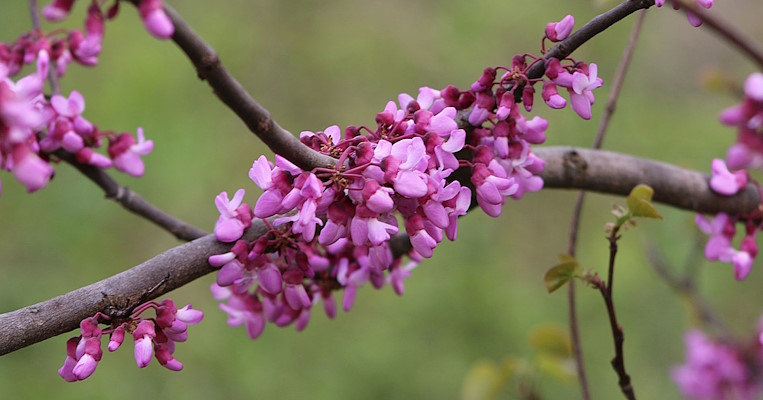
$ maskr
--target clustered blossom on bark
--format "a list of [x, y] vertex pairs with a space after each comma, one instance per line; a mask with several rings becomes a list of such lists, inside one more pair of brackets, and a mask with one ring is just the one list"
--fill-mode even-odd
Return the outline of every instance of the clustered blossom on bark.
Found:
[[763, 336], [763, 323], [759, 323], [756, 336], [745, 342], [730, 342], [710, 338], [698, 330], [691, 330], [686, 333], [684, 338], [686, 353], [686, 359], [685, 364], [671, 368], [671, 376], [676, 383], [682, 395], [691, 400], [723, 400], [727, 399], [746, 400], [758, 399], [763, 393]]
[[[703, 21], [695, 14], [687, 10], [686, 12], [688, 21], [692, 26], [697, 27], [701, 26]], [[698, 6], [706, 9], [710, 9], [713, 5], [714, 0], [689, 0], [694, 2]], [[661, 7], [665, 4], [666, 0], [656, 0], [654, 4], [658, 7]], [[674, 9], [678, 10], [682, 8], [678, 1], [673, 1], [672, 4]]]
[[[738, 132], [736, 142], [728, 150], [726, 160], [716, 159], [712, 162], [710, 186], [717, 194], [731, 196], [746, 188], [750, 181], [748, 170], [759, 169], [763, 164], [763, 73], [755, 72], [747, 78], [744, 85], [744, 98], [740, 104], [730, 107], [721, 112], [719, 119], [722, 124], [736, 127]], [[723, 213], [717, 215], [709, 222], [702, 216], [696, 216], [696, 223], [702, 231], [711, 236], [704, 251], [707, 260], [733, 263], [735, 279], [744, 280], [749, 273], [758, 251], [756, 240], [757, 235], [763, 225], [763, 216], [759, 209], [746, 215], [731, 216]], [[732, 241], [735, 235], [737, 222], [745, 225], [745, 235], [738, 250], [732, 247]]]
[[[62, 151], [74, 155], [77, 162], [101, 168], [113, 168], [138, 178], [144, 174], [144, 165], [141, 157], [153, 151], [153, 141], [145, 140], [141, 127], [137, 132], [137, 141], [132, 135], [100, 129], [82, 116], [85, 108], [85, 100], [82, 94], [74, 89], [67, 97], [56, 93], [49, 97], [44, 94], [45, 82], [51, 69], [57, 78], [63, 77], [70, 62], [92, 67], [98, 63], [106, 20], [117, 16], [119, 2], [115, 2], [107, 11], [103, 11], [99, 1], [92, 1], [87, 12], [84, 32], [77, 29], [66, 31], [58, 30], [47, 33], [37, 30], [27, 33], [11, 43], [0, 42], [0, 167], [8, 171], [31, 192], [44, 188], [54, 175], [53, 163], [58, 160], [53, 152]], [[172, 35], [173, 29], [171, 22], [163, 10], [159, 0], [144, 0], [139, 5], [139, 11], [147, 28], [152, 35], [166, 39]], [[57, 0], [43, 9], [43, 14], [49, 21], [59, 21], [68, 15], [73, 5], [74, 0]], [[36, 70], [15, 82], [13, 78], [25, 65], [36, 63]], [[103, 139], [108, 139], [107, 156], [94, 151], [102, 144]]]
[[[543, 85], [543, 100], [553, 108], [563, 108], [567, 101], [556, 92], [557, 85], [568, 89], [573, 108], [582, 118], [591, 118], [592, 90], [602, 85], [595, 66], [572, 60], [547, 60], [529, 55], [514, 56], [511, 67], [487, 68], [468, 91], [450, 85], [440, 90], [422, 86], [416, 98], [401, 93], [396, 102], [391, 101], [375, 116], [376, 126], [331, 126], [322, 131], [300, 133], [302, 144], [336, 159], [337, 168], [319, 167], [307, 172], [277, 154], [273, 163], [263, 156], [255, 161], [248, 175], [264, 192], [252, 207], [243, 202], [244, 189], [239, 189], [230, 199], [224, 191], [214, 199], [220, 215], [214, 230], [218, 240], [234, 244], [228, 253], [211, 256], [210, 265], [221, 268], [211, 291], [229, 317], [229, 326], [244, 326], [252, 340], [261, 335], [268, 321], [280, 327], [293, 325], [300, 331], [309, 323], [311, 309], [320, 301], [330, 319], [338, 312], [333, 292], [342, 291], [341, 308], [350, 311], [358, 288], [368, 282], [377, 289], [390, 284], [398, 295], [403, 293], [403, 283], [421, 259], [432, 257], [434, 250], [444, 239], [456, 240], [458, 218], [469, 210], [473, 193], [479, 207], [489, 216], [498, 217], [507, 198], [516, 199], [542, 188], [543, 161], [532, 153], [530, 145], [543, 143], [548, 122], [539, 117], [525, 117], [532, 109], [536, 82]], [[412, 246], [408, 262], [392, 253], [389, 240], [404, 229]], [[255, 218], [264, 220], [270, 230], [252, 242], [239, 239]], [[555, 40], [569, 34], [574, 21], [571, 16], [546, 29]], [[548, 79], [529, 79], [525, 72], [536, 63], [546, 63]], [[457, 170], [469, 177], [470, 187], [453, 178]]]
[[[109, 335], [108, 351], [113, 352], [121, 346], [127, 334], [133, 335], [134, 345], [134, 358], [139, 368], [144, 368], [149, 364], [152, 358], [156, 358], [159, 363], [166, 368], [175, 371], [181, 371], [184, 365], [173, 357], [176, 342], [184, 342], [188, 339], [187, 325], [199, 323], [203, 318], [203, 312], [191, 308], [190, 304], [178, 310], [172, 299], [166, 299], [158, 303], [153, 301], [141, 304], [124, 317], [106, 315], [99, 312], [94, 316], [83, 320], [80, 324], [80, 335], [69, 339], [67, 343], [66, 358], [63, 365], [58, 371], [59, 375], [68, 382], [84, 380], [93, 374], [102, 357], [101, 338], [105, 335]], [[145, 318], [140, 315], [151, 308], [155, 310], [155, 318]], [[108, 324], [107, 328], [101, 328], [100, 324]], [[126, 312], [130, 310], [115, 310]]]

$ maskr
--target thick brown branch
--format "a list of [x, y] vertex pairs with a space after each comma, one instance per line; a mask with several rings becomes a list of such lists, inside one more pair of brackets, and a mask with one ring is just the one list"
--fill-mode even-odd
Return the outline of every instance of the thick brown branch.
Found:
[[70, 164], [102, 189], [106, 197], [117, 202], [130, 211], [150, 221], [169, 232], [181, 241], [190, 241], [206, 235], [204, 231], [171, 216], [145, 200], [141, 196], [127, 188], [120, 185], [103, 170], [89, 165], [80, 163], [70, 153], [59, 151], [54, 155]]
[[647, 184], [655, 190], [654, 201], [691, 211], [712, 214], [722, 212], [733, 214], [743, 214], [756, 209], [760, 201], [757, 188], [752, 185], [734, 196], [720, 196], [711, 191], [708, 185], [709, 177], [703, 174], [664, 163], [606, 151], [567, 147], [547, 147], [535, 149], [535, 153], [546, 161], [546, 169], [541, 175], [544, 179], [546, 188], [582, 189], [589, 191], [627, 196], [633, 187], [640, 183]]
[[274, 152], [286, 158], [304, 170], [335, 165], [336, 160], [313, 150], [302, 144], [296, 137], [276, 123], [272, 118], [269, 112], [252, 97], [230, 73], [223, 65], [214, 49], [195, 33], [191, 27], [185, 22], [175, 10], [165, 4], [165, 10], [175, 26], [175, 32], [172, 39], [188, 57], [196, 68], [199, 78], [206, 81], [212, 88], [219, 99], [225, 104], [246, 124], [248, 128]]
[[[0, 314], [0, 355], [8, 353], [77, 328], [81, 320], [104, 308], [104, 295], [137, 298], [166, 278], [166, 282], [151, 296], [158, 297], [213, 271], [207, 262], [209, 255], [227, 252], [230, 246], [218, 243], [211, 234], [169, 250], [131, 269], [70, 293], [16, 311]], [[562, 147], [551, 147], [535, 150], [546, 161], [547, 169], [542, 175], [550, 188], [584, 189], [626, 196], [634, 185], [645, 182], [655, 190], [654, 200], [691, 211], [700, 212], [725, 212], [733, 214], [747, 212], [756, 208], [759, 201], [758, 191], [752, 186], [732, 198], [723, 198], [710, 192], [706, 175], [661, 163], [615, 153]], [[400, 256], [411, 248], [405, 236], [393, 238], [392, 248]], [[246, 232], [245, 239], [250, 240], [266, 232], [262, 221], [255, 221], [253, 227]]]

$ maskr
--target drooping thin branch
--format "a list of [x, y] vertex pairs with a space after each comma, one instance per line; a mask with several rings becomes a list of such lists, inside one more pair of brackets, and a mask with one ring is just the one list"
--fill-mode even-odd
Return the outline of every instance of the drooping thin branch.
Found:
[[[576, 307], [575, 282], [573, 279], [568, 282], [567, 296], [568, 310], [568, 316], [572, 351], [576, 366], [577, 375], [581, 390], [582, 400], [588, 400], [591, 398], [585, 368], [580, 337]], [[568, 249], [568, 254], [573, 257], [575, 256], [580, 219], [585, 193], [584, 191], [580, 191], [576, 199], [570, 225]]]
[[686, 298], [700, 322], [704, 325], [713, 329], [717, 335], [729, 342], [733, 342], [733, 332], [712, 308], [705, 297], [698, 292], [696, 277], [693, 272], [697, 272], [695, 266], [700, 263], [698, 259], [702, 253], [702, 240], [698, 238], [694, 247], [687, 258], [684, 267], [684, 273], [680, 274], [674, 273], [666, 260], [664, 255], [654, 243], [650, 244], [647, 250], [647, 256], [657, 275], [665, 281], [672, 290]]
[[[217, 242], [211, 234], [169, 250], [131, 269], [91, 285], [40, 303], [0, 315], [0, 355], [8, 353], [77, 328], [80, 321], [102, 310], [105, 305], [103, 295], [137, 298], [166, 278], [166, 282], [152, 296], [158, 297], [215, 270], [206, 263], [209, 256], [226, 252], [231, 247]], [[655, 189], [654, 200], [692, 211], [713, 213], [723, 211], [732, 214], [744, 213], [756, 208], [759, 201], [758, 191], [751, 185], [736, 196], [726, 199], [711, 193], [708, 184], [709, 178], [701, 173], [682, 169], [670, 165], [609, 152], [560, 147], [548, 147], [535, 152], [546, 161], [547, 169], [542, 175], [549, 188], [586, 189], [625, 196], [636, 183], [646, 183]], [[265, 232], [264, 223], [256, 220], [245, 234], [245, 240], [252, 240]], [[392, 246], [398, 256], [411, 249], [405, 236], [394, 238]], [[686, 197], [696, 199], [686, 202]]]
[[[641, 10], [635, 22], [623, 55], [615, 75], [604, 112], [601, 119], [593, 145], [593, 149], [600, 149], [611, 119], [614, 113], [621, 89], [630, 64], [647, 10]], [[584, 400], [590, 399], [590, 392], [586, 377], [578, 327], [575, 300], [575, 283], [573, 279], [568, 284], [568, 312], [570, 324], [570, 333], [573, 353], [576, 363], [578, 377], [581, 387], [581, 393]], [[571, 219], [569, 235], [568, 254], [574, 258], [576, 251], [577, 238], [585, 195], [585, 191], [580, 190], [576, 199]]]
[[100, 187], [104, 192], [106, 197], [115, 201], [128, 210], [146, 219], [172, 234], [181, 241], [190, 241], [208, 235], [204, 231], [174, 217], [164, 212], [128, 188], [121, 186], [102, 169], [78, 162], [73, 155], [64, 151], [56, 151], [55, 155], [72, 166]]
[[286, 158], [304, 170], [310, 170], [314, 168], [332, 166], [336, 164], [336, 159], [330, 157], [317, 152], [302, 144], [296, 137], [276, 123], [266, 109], [255, 100], [229, 72], [222, 63], [214, 49], [195, 33], [191, 27], [185, 22], [175, 10], [165, 4], [165, 11], [174, 24], [175, 30], [172, 39], [188, 57], [195, 67], [199, 78], [206, 81], [212, 88], [217, 97], [233, 111], [260, 140], [264, 143], [274, 152]]
[[727, 23], [706, 10], [699, 7], [692, 1], [674, 0], [670, 0], [671, 3], [679, 5], [683, 8], [697, 16], [708, 27], [714, 31], [721, 37], [740, 50], [759, 66], [763, 70], [763, 50], [757, 48], [753, 41], [748, 39], [731, 24]]

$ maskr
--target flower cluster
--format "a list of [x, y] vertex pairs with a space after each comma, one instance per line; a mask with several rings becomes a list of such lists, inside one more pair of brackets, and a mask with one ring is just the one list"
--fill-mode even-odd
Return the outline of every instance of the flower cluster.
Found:
[[[742, 103], [728, 108], [721, 112], [719, 119], [725, 125], [738, 127], [737, 142], [728, 149], [726, 160], [714, 159], [712, 163], [710, 183], [711, 189], [721, 195], [731, 196], [746, 188], [750, 179], [747, 170], [763, 167], [763, 73], [753, 73], [746, 80], [744, 86], [744, 98]], [[755, 239], [763, 223], [763, 216], [758, 209], [746, 215], [730, 216], [718, 213], [710, 223], [701, 215], [696, 216], [697, 224], [703, 232], [711, 236], [706, 248], [705, 253], [707, 259], [730, 262], [734, 265], [735, 277], [741, 281], [748, 275], [758, 251]], [[744, 223], [746, 232], [738, 251], [730, 245], [736, 231], [735, 225], [739, 222]]]
[[[73, 61], [88, 66], [97, 64], [104, 32], [104, 21], [117, 15], [119, 1], [105, 13], [96, 0], [90, 5], [85, 23], [85, 33], [75, 29], [68, 31], [65, 38], [59, 37], [59, 31], [46, 35], [38, 30], [24, 35], [12, 43], [0, 43], [0, 167], [8, 171], [31, 192], [45, 187], [54, 174], [51, 162], [58, 159], [57, 151], [73, 155], [77, 162], [101, 168], [111, 167], [136, 177], [144, 175], [144, 165], [140, 157], [153, 151], [153, 142], [144, 138], [142, 129], [138, 127], [137, 140], [130, 134], [101, 130], [82, 116], [86, 102], [80, 92], [72, 91], [67, 98], [56, 93], [48, 98], [42, 93], [51, 67], [56, 78], [65, 75], [68, 64]], [[172, 35], [172, 25], [161, 7], [161, 1], [141, 1], [139, 9], [150, 31], [156, 36], [166, 38]], [[42, 14], [47, 18], [56, 21], [68, 16], [74, 0], [62, 0], [45, 7]], [[24, 65], [37, 62], [34, 72], [16, 81], [10, 78], [20, 72]], [[103, 138], [108, 139], [107, 157], [93, 150], [101, 147]]]
[[[763, 346], [758, 336], [749, 344], [728, 343], [709, 338], [699, 330], [691, 330], [685, 334], [686, 360], [685, 364], [672, 368], [671, 375], [683, 396], [695, 400], [718, 400], [729, 399], [750, 400], [759, 398], [761, 391], [761, 373], [763, 366]], [[759, 334], [763, 333], [762, 326], [758, 327]]]
[[[146, 29], [150, 34], [159, 39], [168, 39], [174, 34], [174, 26], [162, 7], [162, 0], [140, 0], [137, 4], [140, 17]], [[86, 45], [92, 45], [100, 50], [100, 41], [103, 35], [103, 21], [104, 17], [111, 19], [118, 16], [120, 1], [115, 1], [105, 14], [101, 12], [99, 1], [93, 0], [90, 6], [88, 19], [86, 23], [87, 36], [85, 36]], [[72, 9], [75, 0], [54, 0], [51, 4], [43, 8], [43, 16], [50, 21], [60, 21], [67, 17]], [[74, 30], [70, 35], [77, 35]]]
[[[58, 371], [59, 375], [67, 381], [72, 382], [86, 379], [93, 374], [102, 356], [101, 337], [108, 334], [110, 338], [107, 348], [111, 353], [119, 348], [123, 342], [126, 334], [132, 334], [134, 341], [134, 357], [139, 368], [145, 368], [154, 356], [163, 367], [176, 371], [182, 370], [183, 366], [173, 355], [176, 342], [184, 342], [188, 339], [187, 324], [198, 324], [203, 318], [203, 312], [191, 308], [190, 304], [178, 310], [171, 299], [166, 299], [159, 303], [151, 301], [138, 306], [126, 317], [110, 316], [99, 312], [94, 316], [83, 320], [80, 324], [80, 336], [67, 340], [67, 356], [63, 365]], [[152, 307], [155, 311], [155, 318], [142, 318], [141, 314]], [[106, 329], [99, 328], [101, 323], [109, 324]]]
[[[686, 14], [689, 22], [692, 26], [697, 27], [701, 26], [703, 21], [695, 14], [687, 10]], [[707, 9], [710, 9], [713, 5], [713, 0], [693, 0], [697, 6]], [[678, 10], [682, 8], [679, 1], [673, 1], [672, 4], [674, 9]], [[665, 4], [666, 0], [656, 0], [654, 4], [658, 7], [661, 7]]]
[[705, 256], [708, 260], [725, 262], [733, 264], [735, 278], [740, 281], [746, 278], [758, 253], [758, 247], [756, 243], [756, 237], [761, 227], [761, 221], [754, 219], [747, 219], [745, 236], [742, 241], [739, 250], [732, 248], [732, 241], [736, 233], [736, 224], [740, 218], [728, 216], [724, 213], [719, 213], [709, 222], [703, 215], [696, 215], [695, 221], [700, 230], [710, 236], [705, 248]]
[[[377, 289], [389, 284], [401, 295], [404, 281], [422, 258], [430, 258], [441, 241], [456, 240], [458, 217], [467, 213], [474, 198], [485, 213], [497, 218], [508, 197], [516, 199], [542, 188], [543, 161], [532, 153], [530, 145], [543, 143], [548, 122], [539, 117], [528, 118], [523, 114], [533, 109], [534, 85], [543, 79], [529, 79], [525, 71], [544, 59], [526, 55], [514, 57], [511, 67], [487, 68], [468, 91], [450, 85], [440, 91], [423, 86], [416, 97], [401, 93], [396, 102], [391, 101], [376, 115], [374, 127], [329, 127], [323, 131], [300, 133], [302, 143], [314, 150], [336, 159], [336, 167], [319, 167], [307, 172], [277, 154], [273, 164], [263, 155], [253, 163], [248, 175], [264, 192], [252, 207], [243, 202], [244, 190], [240, 188], [231, 199], [223, 192], [214, 201], [221, 214], [214, 228], [217, 240], [234, 244], [229, 252], [209, 257], [210, 265], [221, 268], [212, 289], [215, 298], [225, 302], [220, 306], [228, 315], [231, 326], [244, 325], [250, 338], [259, 337], [268, 321], [281, 327], [294, 324], [299, 331], [307, 325], [312, 307], [321, 300], [330, 319], [337, 313], [333, 292], [343, 290], [342, 307], [347, 312], [352, 306], [358, 288], [368, 282]], [[552, 60], [547, 63], [548, 80], [544, 85], [544, 100], [554, 108], [562, 108], [567, 103], [556, 91], [557, 84], [569, 90], [575, 112], [590, 119], [591, 91], [601, 85], [595, 66], [573, 61], [568, 65]], [[241, 238], [254, 219], [261, 219], [269, 229], [266, 234], [252, 241]], [[404, 250], [393, 251], [392, 241], [404, 230], [408, 237], [410, 262], [403, 263]], [[571, 18], [547, 29], [557, 40], [571, 32]]]
[[759, 168], [763, 166], [763, 73], [757, 72], [750, 75], [746, 80], [744, 86], [744, 98], [740, 104], [727, 108], [721, 113], [719, 118], [721, 123], [728, 126], [737, 127], [737, 142], [728, 149], [726, 161], [729, 167], [735, 170]]

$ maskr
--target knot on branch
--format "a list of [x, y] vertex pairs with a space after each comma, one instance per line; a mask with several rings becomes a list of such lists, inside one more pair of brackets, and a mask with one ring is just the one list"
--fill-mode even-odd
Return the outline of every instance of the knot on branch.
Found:
[[570, 151], [566, 152], [565, 151], [562, 162], [565, 179], [573, 181], [577, 181], [584, 178], [587, 173], [588, 167], [587, 161], [575, 150]]
[[210, 52], [202, 56], [197, 64], [197, 74], [200, 80], [205, 80], [208, 73], [218, 68], [221, 64], [219, 56], [214, 52]]
[[260, 132], [271, 132], [273, 128], [273, 121], [270, 115], [265, 115], [257, 120], [257, 131]]

